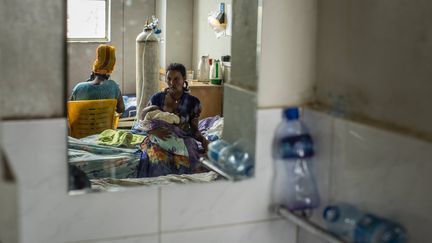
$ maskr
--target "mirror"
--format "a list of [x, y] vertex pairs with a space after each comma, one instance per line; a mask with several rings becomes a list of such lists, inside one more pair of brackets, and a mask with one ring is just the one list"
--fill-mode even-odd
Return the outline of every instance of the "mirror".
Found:
[[[258, 3], [252, 4], [248, 1], [230, 0], [222, 2], [213, 0], [158, 0], [154, 1], [84, 0], [68, 0], [68, 36], [73, 31], [73, 38], [68, 38], [68, 97], [67, 106], [69, 130], [68, 145], [69, 191], [114, 191], [141, 185], [149, 186], [176, 183], [199, 183], [223, 180], [240, 180], [253, 176], [254, 161], [255, 123], [256, 61], [256, 53], [247, 52], [247, 48], [257, 51]], [[214, 61], [204, 68], [202, 63], [209, 63], [210, 57]], [[240, 124], [241, 120], [248, 120], [247, 126]], [[243, 28], [244, 23], [253, 24]], [[95, 24], [93, 29], [87, 27], [91, 24]], [[184, 67], [171, 63], [182, 63]], [[234, 65], [231, 73], [231, 60]], [[87, 26], [81, 33], [82, 26]], [[251, 43], [244, 44], [245, 39]], [[247, 69], [248, 64], [254, 68]]]

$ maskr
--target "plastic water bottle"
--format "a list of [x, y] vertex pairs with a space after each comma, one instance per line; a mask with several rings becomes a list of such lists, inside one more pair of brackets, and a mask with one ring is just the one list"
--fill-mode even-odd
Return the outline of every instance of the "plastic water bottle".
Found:
[[363, 212], [352, 206], [347, 204], [339, 204], [337, 205], [331, 205], [324, 208], [323, 213], [323, 218], [326, 224], [327, 229], [334, 234], [344, 239], [349, 241], [353, 241], [355, 237], [354, 238], [355, 229], [357, 224], [361, 219], [361, 218], [365, 216]]
[[370, 214], [366, 214], [358, 223], [354, 235], [354, 242], [359, 243], [407, 243], [407, 235], [405, 229], [400, 225], [396, 223], [389, 220], [383, 219], [376, 216]]
[[365, 213], [359, 210], [355, 207], [347, 204], [339, 204], [337, 205], [332, 205], [325, 208], [323, 212], [323, 217], [326, 223], [328, 230], [333, 233], [348, 241], [356, 243], [407, 243], [407, 236], [403, 227], [389, 220], [380, 218], [371, 214]]
[[319, 206], [319, 196], [315, 180], [311, 170], [312, 166], [312, 158], [314, 154], [312, 137], [309, 134], [307, 129], [303, 123], [299, 120], [299, 112], [298, 108], [284, 109], [282, 122], [277, 127], [274, 137], [272, 149], [275, 169], [275, 174], [273, 190], [273, 198], [276, 204], [280, 204], [291, 210], [301, 210], [315, 208]]
[[251, 177], [254, 172], [254, 165], [252, 160], [250, 157], [249, 153], [246, 152], [241, 144], [242, 143], [235, 143], [225, 147], [221, 149], [218, 162], [219, 166], [228, 174], [234, 177], [240, 178], [245, 177]]
[[229, 143], [224, 140], [220, 139], [209, 143], [208, 147], [208, 151], [207, 154], [209, 159], [213, 162], [218, 162], [221, 151], [221, 150], [227, 146], [229, 146]]

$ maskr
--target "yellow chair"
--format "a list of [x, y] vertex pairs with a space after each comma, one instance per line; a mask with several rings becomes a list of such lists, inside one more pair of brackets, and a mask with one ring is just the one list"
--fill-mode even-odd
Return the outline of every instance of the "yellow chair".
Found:
[[100, 100], [90, 100], [68, 101], [67, 106], [68, 119], [69, 131], [70, 136], [77, 138], [80, 138], [99, 133], [107, 129], [116, 129], [117, 127], [119, 116], [115, 111], [116, 110], [117, 100], [113, 99], [104, 99]]

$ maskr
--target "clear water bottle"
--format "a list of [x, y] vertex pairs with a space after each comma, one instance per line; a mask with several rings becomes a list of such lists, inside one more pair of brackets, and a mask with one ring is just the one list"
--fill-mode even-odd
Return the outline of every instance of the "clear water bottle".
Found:
[[354, 233], [354, 242], [359, 243], [407, 243], [407, 235], [405, 229], [400, 225], [396, 223], [389, 220], [383, 219], [367, 213], [364, 217], [362, 217], [358, 223]]
[[221, 150], [227, 146], [229, 146], [229, 143], [224, 140], [220, 139], [209, 143], [208, 148], [207, 154], [209, 159], [213, 162], [218, 162], [221, 151]]
[[299, 108], [290, 108], [283, 111], [283, 120], [278, 126], [275, 133], [272, 148], [275, 171], [274, 184], [272, 192], [275, 203], [280, 204], [291, 210], [304, 210], [318, 207], [320, 201], [315, 179], [312, 173], [312, 158], [314, 154], [312, 137], [309, 134], [307, 129], [303, 123], [299, 119]]
[[231, 145], [222, 148], [219, 154], [219, 158], [218, 163], [221, 168], [228, 174], [234, 177], [238, 178], [247, 177], [251, 177], [254, 172], [254, 165], [252, 160], [249, 154], [242, 148], [244, 148], [241, 143], [235, 143]]
[[363, 212], [352, 206], [347, 204], [340, 204], [336, 205], [331, 205], [324, 208], [323, 213], [323, 218], [326, 224], [327, 229], [334, 234], [348, 241], [352, 242], [356, 236], [354, 235], [356, 226], [360, 219], [366, 215]]
[[338, 236], [350, 242], [359, 243], [407, 243], [407, 237], [406, 232], [402, 226], [389, 220], [380, 218], [371, 214], [363, 213], [365, 212], [359, 210], [355, 207], [347, 204], [330, 205], [326, 207], [323, 212], [323, 216], [328, 230]]

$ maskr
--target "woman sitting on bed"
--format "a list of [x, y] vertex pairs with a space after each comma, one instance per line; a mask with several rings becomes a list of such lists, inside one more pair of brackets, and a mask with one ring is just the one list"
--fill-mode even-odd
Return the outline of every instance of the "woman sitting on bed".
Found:
[[205, 152], [209, 143], [205, 138], [198, 130], [198, 123], [201, 110], [201, 104], [199, 99], [189, 94], [188, 84], [186, 80], [186, 69], [183, 64], [173, 63], [168, 66], [166, 73], [166, 80], [168, 88], [151, 96], [146, 108], [143, 109], [141, 120], [143, 125], [143, 129], [148, 135], [140, 147], [143, 152], [143, 157], [139, 167], [138, 177], [147, 177], [171, 174], [186, 174], [193, 173], [199, 163], [198, 151], [198, 147], [195, 140], [200, 142]]

